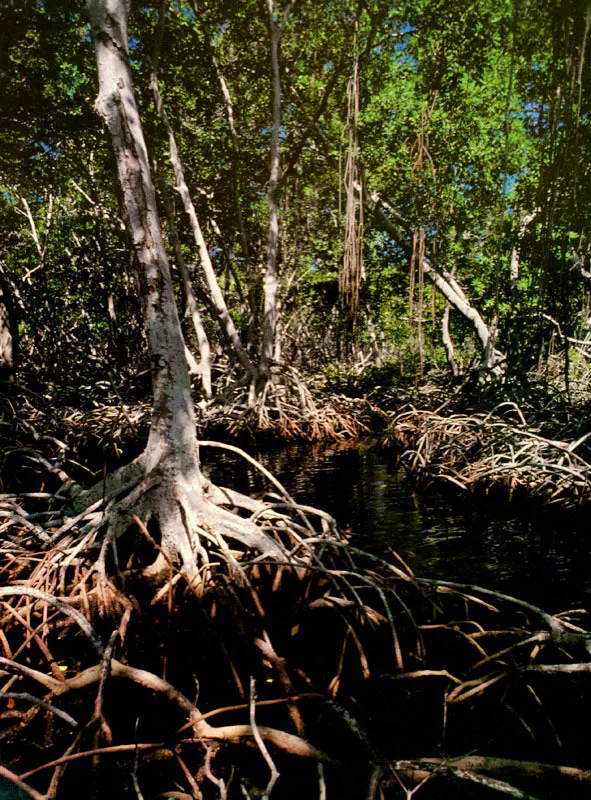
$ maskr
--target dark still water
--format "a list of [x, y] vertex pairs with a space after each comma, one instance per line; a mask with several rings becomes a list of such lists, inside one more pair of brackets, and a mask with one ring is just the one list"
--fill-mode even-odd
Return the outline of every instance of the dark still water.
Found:
[[[335, 446], [293, 446], [279, 450], [256, 452], [252, 447], [247, 450], [278, 478], [297, 501], [323, 509], [335, 517], [340, 527], [354, 531], [354, 544], [381, 555], [388, 556], [388, 547], [396, 550], [418, 575], [475, 584], [503, 591], [531, 601], [552, 612], [574, 608], [591, 608], [591, 515], [519, 507], [491, 500], [475, 502], [465, 495], [450, 498], [436, 491], [417, 492], [396, 464], [393, 452], [377, 448], [341, 449]], [[204, 447], [202, 454], [204, 465], [214, 482], [258, 495], [273, 489], [253, 467], [237, 455]]]

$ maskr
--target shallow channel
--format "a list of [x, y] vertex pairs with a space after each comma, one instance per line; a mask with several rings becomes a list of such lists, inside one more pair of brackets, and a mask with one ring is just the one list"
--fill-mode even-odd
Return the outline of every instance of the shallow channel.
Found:
[[[343, 529], [352, 529], [355, 544], [388, 557], [388, 547], [396, 550], [418, 575], [474, 584], [506, 592], [535, 603], [552, 612], [574, 608], [591, 608], [591, 546], [589, 516], [485, 499], [475, 500], [465, 495], [453, 496], [432, 490], [418, 492], [397, 463], [393, 452], [376, 447], [298, 446], [257, 452], [251, 447], [248, 452], [270, 470], [299, 502], [320, 508], [332, 514]], [[259, 494], [272, 489], [256, 469], [234, 454], [203, 448], [202, 455], [205, 467], [216, 483]]]

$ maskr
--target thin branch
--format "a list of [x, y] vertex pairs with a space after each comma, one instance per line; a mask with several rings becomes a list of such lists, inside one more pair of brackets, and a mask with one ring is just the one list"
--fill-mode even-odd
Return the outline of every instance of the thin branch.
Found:
[[249, 714], [253, 737], [265, 761], [269, 767], [271, 774], [269, 781], [263, 795], [263, 800], [267, 800], [272, 792], [273, 788], [279, 777], [279, 773], [260, 734], [256, 721], [256, 695], [255, 680], [252, 676], [250, 679], [250, 699]]

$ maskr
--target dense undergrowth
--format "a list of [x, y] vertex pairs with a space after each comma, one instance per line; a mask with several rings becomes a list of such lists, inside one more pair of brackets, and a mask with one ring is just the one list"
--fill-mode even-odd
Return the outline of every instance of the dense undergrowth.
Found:
[[384, 411], [387, 419], [385, 430], [380, 430], [380, 442], [383, 446], [394, 445], [398, 456], [418, 485], [446, 485], [462, 492], [494, 493], [508, 501], [518, 497], [556, 505], [562, 508], [583, 507], [591, 498], [591, 395], [584, 375], [573, 377], [567, 390], [560, 364], [549, 362], [542, 374], [517, 375], [507, 374], [501, 380], [481, 382], [476, 373], [460, 379], [450, 388], [448, 375], [434, 370], [422, 381], [401, 378], [395, 365], [370, 369], [359, 375], [332, 373], [333, 389], [346, 389], [355, 396], [364, 397]]
[[[394, 446], [393, 452], [419, 484], [437, 483], [466, 492], [501, 492], [508, 502], [515, 496], [567, 507], [580, 506], [589, 500], [591, 445], [591, 397], [585, 381], [572, 379], [567, 392], [559, 364], [548, 366], [544, 374], [506, 375], [501, 382], [478, 383], [476, 372], [450, 387], [448, 374], [434, 370], [421, 382], [400, 375], [399, 365], [391, 364], [381, 368], [327, 370], [321, 375], [298, 376], [293, 370], [298, 391], [279, 385], [272, 402], [249, 406], [242, 387], [230, 384], [214, 402], [197, 406], [199, 437], [256, 445], [290, 442], [350, 441], [375, 436], [382, 446]], [[88, 387], [43, 386], [34, 392], [22, 385], [6, 384], [1, 435], [8, 447], [15, 434], [14, 424], [36, 437], [51, 431], [71, 475], [80, 481], [102, 469], [110, 469], [136, 454], [149, 429], [151, 406], [140, 386], [121, 393], [111, 381]]]
[[[148, 406], [91, 400], [78, 409], [14, 388], [3, 400], [0, 433], [3, 440], [0, 567], [0, 695], [0, 744], [4, 761], [0, 776], [36, 800], [78, 796], [80, 784], [88, 786], [88, 796], [204, 798], [263, 797], [474, 798], [498, 793], [521, 798], [586, 796], [591, 776], [584, 720], [591, 711], [587, 687], [590, 651], [587, 612], [581, 609], [554, 614], [486, 589], [415, 576], [395, 553], [389, 563], [357, 550], [328, 516], [299, 506], [272, 484], [267, 499], [253, 501], [253, 513], [299, 560], [274, 563], [242, 547], [227, 554], [212, 548], [198, 593], [172, 563], [165, 585], [153, 586], [142, 579], [142, 567], [158, 550], [157, 533], [133, 518], [124, 537], [103, 550], [100, 508], [74, 514], [68, 494], [73, 481], [90, 483], [131, 455], [147, 426]], [[579, 448], [532, 433], [515, 401], [492, 412], [381, 411], [361, 398], [351, 408], [369, 408], [383, 435], [419, 430], [422, 450], [407, 445], [405, 460], [436, 454], [417, 468], [434, 477], [445, 458], [460, 484], [458, 463], [475, 470], [491, 441], [496, 449], [536, 443], [535, 458], [556, 465], [545, 448], [574, 463]]]
[[[572, 707], [585, 716], [589, 698], [585, 690], [588, 642], [581, 610], [552, 616], [533, 606], [480, 588], [415, 577], [395, 554], [390, 564], [360, 552], [338, 533], [329, 517], [302, 539], [303, 552], [314, 556], [297, 564], [268, 563], [245, 550], [229, 563], [211, 554], [205, 590], [195, 593], [172, 564], [166, 585], [154, 588], [141, 579], [140, 568], [159, 546], [138, 521], [107, 555], [108, 581], [96, 573], [97, 552], [80, 546], [91, 524], [90, 515], [73, 518], [64, 497], [64, 476], [47, 469], [56, 462], [55, 442], [45, 438], [38, 458], [22, 447], [20, 455], [30, 464], [27, 490], [3, 495], [2, 599], [2, 711], [0, 737], [10, 779], [21, 782], [31, 798], [72, 797], [84, 783], [93, 797], [247, 797], [274, 796], [405, 797], [418, 786], [422, 797], [478, 797], [491, 789], [517, 797], [584, 796], [588, 784], [586, 735], [572, 724]], [[266, 510], [272, 517], [278, 501], [271, 501]]]

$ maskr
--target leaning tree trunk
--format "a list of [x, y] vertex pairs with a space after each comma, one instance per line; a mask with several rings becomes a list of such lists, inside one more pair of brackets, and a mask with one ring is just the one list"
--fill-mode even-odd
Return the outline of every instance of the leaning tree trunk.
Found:
[[169, 142], [170, 161], [173, 167], [177, 189], [181, 197], [185, 211], [189, 219], [196, 246], [198, 250], [202, 268], [212, 303], [216, 310], [219, 326], [233, 348], [235, 354], [247, 373], [255, 381], [257, 377], [257, 371], [245, 350], [228, 309], [217, 279], [186, 180], [176, 139], [161, 97], [157, 75], [157, 64], [160, 46], [164, 30], [165, 12], [164, 4], [161, 8], [157, 32], [157, 39], [150, 82], [158, 115], [166, 130]]
[[[505, 356], [495, 348], [494, 336], [476, 308], [470, 303], [462, 289], [451, 273], [440, 274], [427, 257], [423, 257], [421, 263], [422, 269], [445, 299], [453, 307], [470, 322], [480, 342], [482, 353], [482, 360], [479, 368], [497, 377], [503, 375], [506, 369]], [[371, 193], [363, 181], [357, 184], [357, 190], [363, 198], [363, 202], [385, 232], [409, 255], [411, 251], [400, 228], [382, 208], [387, 205], [378, 193]], [[448, 340], [444, 343], [449, 356], [449, 333], [447, 330]]]
[[212, 398], [211, 349], [205, 328], [199, 311], [191, 277], [182, 250], [175, 222], [173, 205], [169, 197], [165, 181], [163, 179], [158, 181], [168, 226], [168, 237], [172, 246], [181, 280], [186, 305], [185, 314], [191, 321], [194, 332], [197, 339], [199, 351], [199, 364], [193, 365], [194, 359], [191, 352], [186, 348], [186, 354], [190, 372], [199, 373], [206, 402]]

